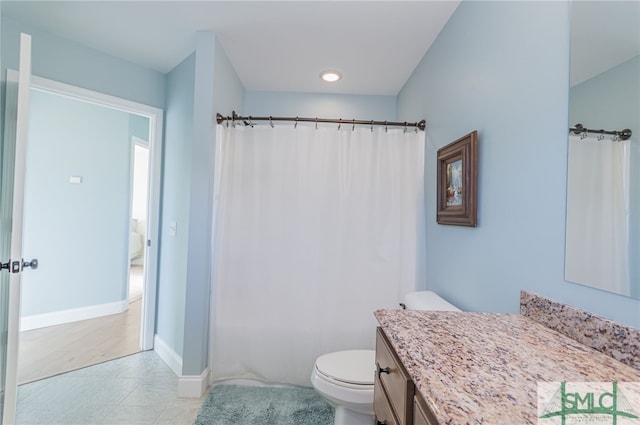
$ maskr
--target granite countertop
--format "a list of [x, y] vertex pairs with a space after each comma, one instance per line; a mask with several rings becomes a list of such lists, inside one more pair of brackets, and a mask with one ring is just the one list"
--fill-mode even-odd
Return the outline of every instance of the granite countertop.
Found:
[[441, 425], [458, 424], [538, 424], [538, 382], [582, 382], [586, 381], [605, 382], [640, 382], [640, 371], [635, 369], [540, 324], [532, 319], [516, 314], [417, 311], [405, 310], [377, 310], [375, 316], [415, 384], [417, 393], [421, 394]]

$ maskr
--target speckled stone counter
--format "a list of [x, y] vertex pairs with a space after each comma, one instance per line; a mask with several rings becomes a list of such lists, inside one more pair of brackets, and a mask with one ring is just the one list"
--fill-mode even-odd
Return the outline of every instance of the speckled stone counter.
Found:
[[393, 310], [377, 310], [375, 316], [416, 386], [416, 392], [422, 396], [435, 415], [441, 425], [464, 424], [488, 424], [492, 425], [537, 424], [537, 382], [572, 382], [590, 381], [611, 382], [640, 382], [640, 371], [635, 369], [522, 315], [509, 314]]
[[583, 344], [587, 345], [624, 363], [640, 370], [640, 330], [632, 328], [585, 311], [528, 291], [521, 291], [520, 302], [520, 313]]

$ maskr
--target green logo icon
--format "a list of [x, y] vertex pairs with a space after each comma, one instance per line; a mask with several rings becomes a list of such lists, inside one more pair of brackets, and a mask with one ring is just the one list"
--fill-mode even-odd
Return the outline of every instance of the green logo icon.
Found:
[[[617, 425], [619, 418], [639, 419], [633, 407], [623, 393], [619, 390], [617, 382], [610, 382], [611, 387], [596, 386], [592, 383], [572, 383], [572, 391], [567, 390], [567, 382], [561, 382], [559, 387], [541, 411], [540, 419], [561, 418], [561, 425], [572, 423], [606, 424]], [[634, 421], [631, 423], [640, 423], [640, 421]], [[539, 424], [545, 424], [541, 420]]]

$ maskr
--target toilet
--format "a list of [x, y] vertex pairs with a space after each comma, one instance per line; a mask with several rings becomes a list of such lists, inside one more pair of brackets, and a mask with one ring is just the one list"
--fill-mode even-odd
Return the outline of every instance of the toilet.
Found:
[[[335, 414], [334, 425], [371, 425], [374, 412], [373, 406], [374, 394], [375, 350], [345, 350], [322, 355], [317, 358], [311, 374], [311, 383], [315, 390], [335, 408]], [[400, 305], [404, 308], [415, 310], [450, 311], [461, 311], [431, 291], [418, 291], [407, 294]]]

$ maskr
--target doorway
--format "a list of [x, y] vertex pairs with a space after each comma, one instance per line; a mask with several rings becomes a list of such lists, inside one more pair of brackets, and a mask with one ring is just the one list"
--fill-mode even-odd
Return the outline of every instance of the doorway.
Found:
[[148, 141], [136, 136], [132, 136], [132, 189], [131, 212], [130, 263], [128, 286], [128, 296], [129, 304], [140, 301], [143, 296], [143, 287], [145, 267], [144, 266], [144, 260], [146, 244], [146, 226], [148, 211], [148, 186], [149, 164], [149, 150]]
[[[131, 330], [132, 324], [137, 330], [134, 339], [135, 351], [153, 349], [153, 319], [155, 315], [155, 272], [157, 259], [160, 153], [162, 111], [157, 109], [33, 76], [31, 90], [30, 145], [27, 157], [27, 183], [25, 191], [25, 249], [41, 252], [39, 272], [23, 280], [21, 327], [23, 331], [66, 329], [79, 324], [94, 324], [100, 321], [112, 322], [120, 316], [133, 313], [135, 317], [128, 317], [124, 326]], [[133, 212], [137, 179], [134, 172], [136, 146], [141, 146], [146, 156], [146, 169], [143, 212]], [[84, 344], [90, 351], [93, 364], [108, 360], [102, 355], [106, 338], [101, 331], [83, 331], [99, 340]], [[76, 136], [70, 136], [63, 128], [61, 116], [64, 112], [75, 118]], [[133, 286], [138, 287], [137, 310], [131, 307], [129, 295]], [[134, 265], [141, 271], [138, 285], [131, 284], [131, 270]], [[39, 350], [60, 363], [60, 353], [54, 353], [49, 346]], [[37, 122], [38, 117], [46, 117], [50, 123]], [[134, 232], [139, 237], [133, 247]], [[37, 191], [36, 196], [30, 196], [30, 191]], [[72, 339], [77, 341], [78, 332]], [[43, 110], [34, 112], [38, 106]]]

